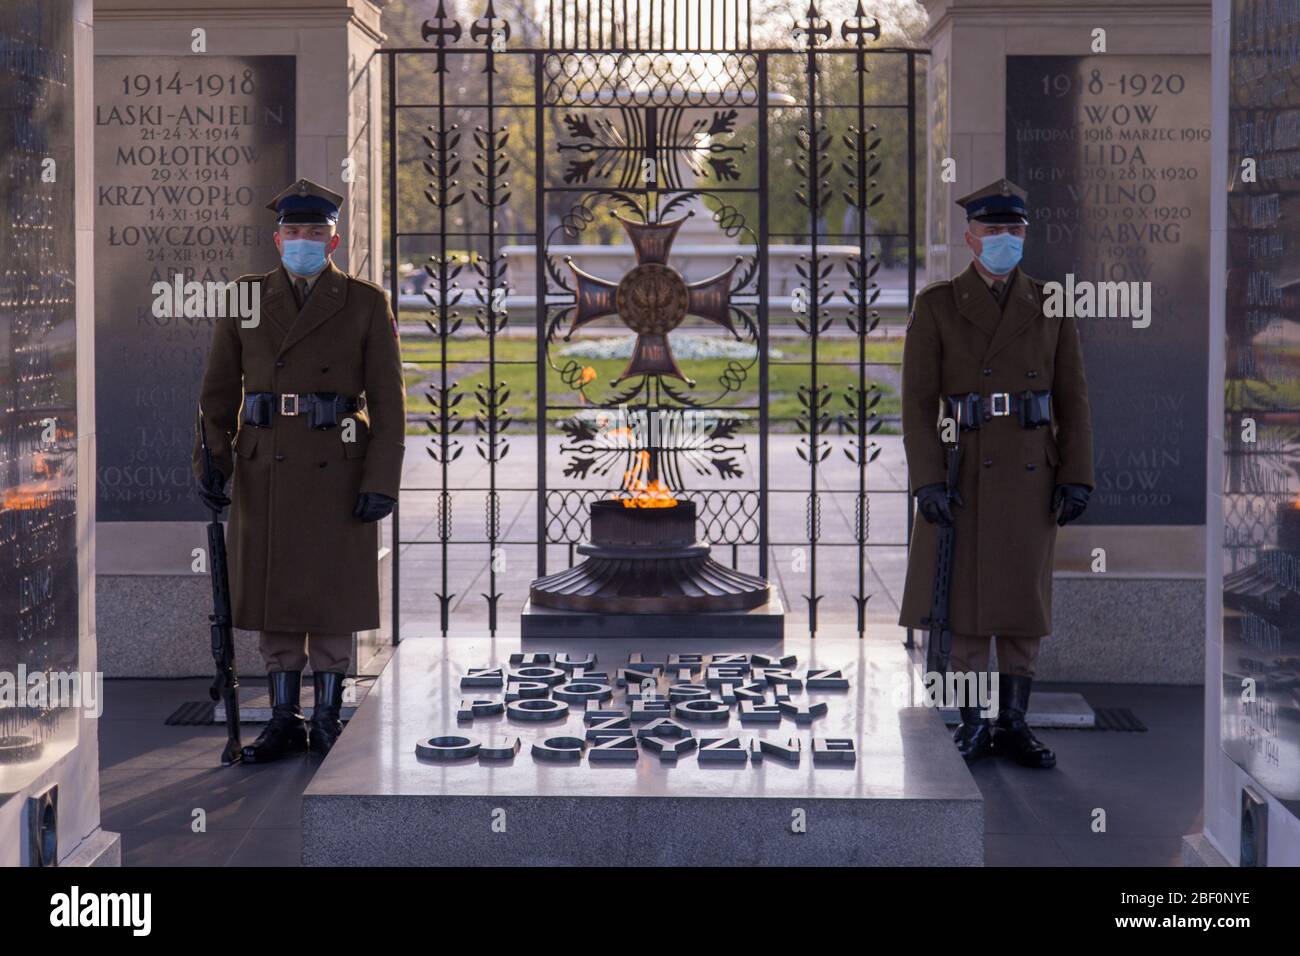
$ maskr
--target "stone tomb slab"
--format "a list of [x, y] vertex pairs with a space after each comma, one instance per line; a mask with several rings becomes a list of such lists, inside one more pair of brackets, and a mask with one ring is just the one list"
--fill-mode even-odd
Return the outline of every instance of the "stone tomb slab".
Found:
[[[981, 865], [983, 861], [983, 802], [936, 709], [909, 705], [892, 689], [909, 684], [906, 651], [895, 641], [824, 638], [778, 642], [707, 642], [687, 648], [678, 640], [531, 641], [521, 645], [518, 639], [424, 638], [404, 640], [306, 791], [303, 800], [303, 862], [308, 865], [592, 865]], [[775, 709], [776, 722], [741, 720], [742, 695], [719, 720], [716, 707], [694, 704], [698, 718], [673, 717], [687, 731], [630, 717], [618, 750], [594, 758], [582, 701], [568, 700], [568, 713], [556, 719], [536, 720], [557, 694], [545, 670], [565, 652], [575, 659], [595, 653], [594, 669], [615, 693], [588, 706], [614, 713], [612, 727], [650, 690], [636, 673], [624, 688], [616, 685], [619, 670], [669, 663], [652, 688], [660, 700], [687, 677], [670, 664], [668, 655], [684, 653], [794, 655], [793, 680], [771, 680], [753, 710]], [[679, 692], [678, 699], [721, 699], [736, 687], [707, 687], [708, 674], [696, 664], [688, 682], [708, 689]], [[502, 686], [460, 686], [471, 668], [504, 668]], [[808, 670], [839, 669], [848, 688], [807, 687]], [[455, 750], [458, 737], [495, 749], [493, 756], [436, 755], [438, 745]], [[737, 737], [744, 756], [718, 752], [701, 759], [701, 740]], [[507, 683], [543, 686], [545, 697], [520, 696], [507, 704]], [[517, 653], [551, 655], [551, 661], [509, 662]], [[794, 739], [799, 747], [797, 764], [779, 752]], [[474, 716], [473, 700], [502, 701], [503, 707], [480, 706]], [[647, 664], [628, 663], [635, 650]]]

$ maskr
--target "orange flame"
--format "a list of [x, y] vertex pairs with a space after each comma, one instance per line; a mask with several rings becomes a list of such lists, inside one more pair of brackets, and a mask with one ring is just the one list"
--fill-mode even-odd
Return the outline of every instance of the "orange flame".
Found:
[[16, 511], [37, 510], [49, 507], [51, 496], [61, 489], [57, 480], [47, 479], [47, 480], [28, 482], [11, 489], [6, 490], [0, 500], [0, 510], [12, 510]]
[[677, 502], [671, 490], [659, 479], [647, 480], [650, 468], [650, 457], [648, 451], [643, 450], [638, 453], [634, 466], [625, 473], [624, 490], [627, 496], [621, 499], [625, 508], [660, 508], [675, 507]]

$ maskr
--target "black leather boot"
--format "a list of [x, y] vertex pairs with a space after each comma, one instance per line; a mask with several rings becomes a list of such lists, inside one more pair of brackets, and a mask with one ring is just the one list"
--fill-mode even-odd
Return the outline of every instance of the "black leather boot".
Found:
[[1032, 678], [1024, 675], [999, 674], [999, 714], [993, 733], [993, 749], [998, 755], [1010, 757], [1023, 766], [1034, 768], [1050, 768], [1056, 765], [1055, 754], [1033, 735], [1025, 720], [1032, 682]]
[[322, 756], [327, 755], [344, 728], [340, 719], [345, 674], [336, 672], [314, 672], [315, 705], [310, 725], [309, 746], [311, 752]]
[[980, 716], [981, 707], [959, 707], [961, 722], [953, 734], [953, 738], [962, 757], [969, 763], [992, 754], [992, 726], [991, 721]]
[[272, 708], [272, 717], [254, 743], [243, 748], [243, 761], [249, 763], [268, 763], [285, 756], [304, 753], [307, 748], [307, 732], [305, 719], [300, 707], [301, 672], [273, 671], [268, 673], [268, 683]]

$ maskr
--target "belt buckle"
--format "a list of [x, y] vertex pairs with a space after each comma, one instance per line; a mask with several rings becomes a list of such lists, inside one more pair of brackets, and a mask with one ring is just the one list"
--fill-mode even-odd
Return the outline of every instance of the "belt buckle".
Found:
[[[1011, 413], [1010, 402], [1010, 394], [1005, 392], [1000, 393], [994, 393], [990, 395], [990, 403], [991, 405], [990, 414], [995, 417], [1003, 417], [1007, 416]], [[999, 400], [1001, 400], [1001, 407], [999, 407]]]
[[[286, 416], [295, 416], [300, 414], [299, 405], [299, 395], [294, 393], [288, 393], [279, 395], [280, 400], [279, 405], [279, 414]], [[289, 400], [292, 400], [292, 410], [290, 410], [289, 404]]]

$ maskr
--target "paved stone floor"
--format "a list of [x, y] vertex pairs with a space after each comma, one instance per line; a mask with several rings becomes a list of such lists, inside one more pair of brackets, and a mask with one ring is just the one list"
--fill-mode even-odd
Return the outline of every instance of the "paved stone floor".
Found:
[[[1040, 735], [1058, 752], [1060, 765], [1054, 772], [1030, 771], [998, 761], [975, 766], [973, 775], [985, 799], [986, 859], [988, 865], [1179, 865], [1181, 836], [1201, 829], [1202, 691], [1196, 687], [1054, 684], [1048, 689], [1080, 691], [1094, 707], [1128, 707], [1149, 727], [1148, 733], [1047, 730]], [[113, 680], [106, 683], [106, 707], [100, 723], [103, 828], [121, 833], [124, 865], [297, 865], [301, 854], [300, 799], [317, 766], [305, 759], [265, 766], [222, 769], [215, 764], [224, 728], [166, 726], [163, 721], [179, 704], [206, 698], [206, 680]], [[1095, 808], [1107, 811], [1107, 832], [1094, 834], [1091, 828]], [[206, 815], [206, 832], [195, 832], [196, 809]], [[250, 739], [259, 728], [246, 725]]]

